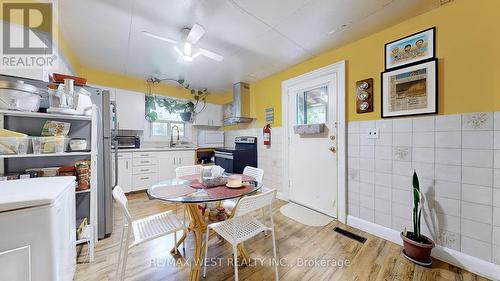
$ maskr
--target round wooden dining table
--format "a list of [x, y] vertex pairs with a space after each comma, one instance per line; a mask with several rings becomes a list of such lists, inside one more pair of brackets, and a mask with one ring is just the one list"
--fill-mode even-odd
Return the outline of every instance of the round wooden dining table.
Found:
[[[203, 186], [200, 182], [199, 175], [184, 176], [179, 179], [172, 179], [164, 180], [148, 188], [147, 192], [149, 199], [167, 201], [167, 202], [184, 204], [190, 217], [190, 222], [182, 236], [176, 243], [175, 248], [171, 250], [173, 252], [183, 243], [187, 236], [188, 232], [192, 232], [194, 240], [194, 251], [189, 281], [199, 281], [204, 245], [203, 233], [207, 230], [207, 223], [198, 207], [201, 204], [209, 202], [221, 201], [238, 198], [251, 194], [257, 191], [262, 187], [262, 183], [256, 182], [254, 178], [242, 174], [243, 187], [239, 188], [229, 188], [224, 185], [208, 188]], [[243, 245], [241, 243], [238, 248], [241, 258], [245, 264], [249, 264], [249, 257]]]

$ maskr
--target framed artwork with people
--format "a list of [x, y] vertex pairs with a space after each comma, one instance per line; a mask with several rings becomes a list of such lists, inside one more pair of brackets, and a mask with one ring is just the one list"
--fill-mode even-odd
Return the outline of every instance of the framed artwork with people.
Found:
[[435, 27], [433, 27], [425, 30], [385, 44], [385, 70], [394, 69], [403, 66], [411, 65], [422, 61], [430, 59], [435, 57]]

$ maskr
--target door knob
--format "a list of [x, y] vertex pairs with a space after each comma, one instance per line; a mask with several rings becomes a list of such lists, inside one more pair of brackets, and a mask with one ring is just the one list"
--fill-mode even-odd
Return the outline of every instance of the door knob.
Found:
[[332, 147], [329, 148], [330, 151], [334, 153], [336, 152], [336, 148], [332, 146]]
[[332, 141], [335, 140], [335, 136], [333, 135], [331, 136], [330, 137], [330, 138]]

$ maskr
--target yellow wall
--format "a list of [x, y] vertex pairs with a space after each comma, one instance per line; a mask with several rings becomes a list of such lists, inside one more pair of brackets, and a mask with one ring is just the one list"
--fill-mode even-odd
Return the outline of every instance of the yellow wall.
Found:
[[[329, 51], [281, 72], [251, 84], [252, 104], [252, 112], [258, 120], [251, 126], [262, 127], [265, 121], [265, 108], [275, 107], [275, 119], [274, 126], [281, 126], [281, 85], [282, 81], [342, 60], [347, 60], [347, 109], [348, 121], [380, 119], [380, 74], [384, 69], [384, 44], [436, 25], [437, 50], [436, 55], [439, 60], [439, 114], [450, 114], [467, 112], [500, 110], [500, 41], [499, 35], [500, 21], [499, 16], [500, 0], [456, 0], [451, 3], [339, 48]], [[355, 107], [355, 82], [370, 77], [375, 79], [375, 101], [373, 113], [357, 114]]]
[[[88, 83], [93, 84], [115, 88], [125, 89], [144, 93], [148, 93], [148, 86], [145, 80], [138, 78], [120, 74], [91, 69], [84, 67], [80, 67], [78, 74], [80, 76], [88, 79]], [[181, 98], [190, 99], [191, 95], [189, 91], [180, 86], [176, 86], [162, 83], [160, 84], [156, 84], [152, 89], [152, 93], [156, 94]], [[207, 97], [207, 101], [218, 104], [222, 104], [230, 102], [232, 99], [232, 93], [228, 92], [223, 93], [213, 93]]]

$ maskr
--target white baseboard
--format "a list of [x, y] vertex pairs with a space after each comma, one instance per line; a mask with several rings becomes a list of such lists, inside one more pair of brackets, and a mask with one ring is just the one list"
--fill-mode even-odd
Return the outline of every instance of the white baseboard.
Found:
[[[458, 251], [437, 245], [432, 252], [432, 256], [437, 259], [441, 260], [458, 267], [487, 278], [495, 280], [500, 280], [500, 266], [468, 255]], [[398, 231], [355, 217], [349, 215], [347, 218], [347, 225], [362, 230], [371, 234], [400, 245], [403, 245]]]
[[276, 198], [284, 201], [289, 201], [288, 195], [287, 197], [283, 192], [277, 192]]

